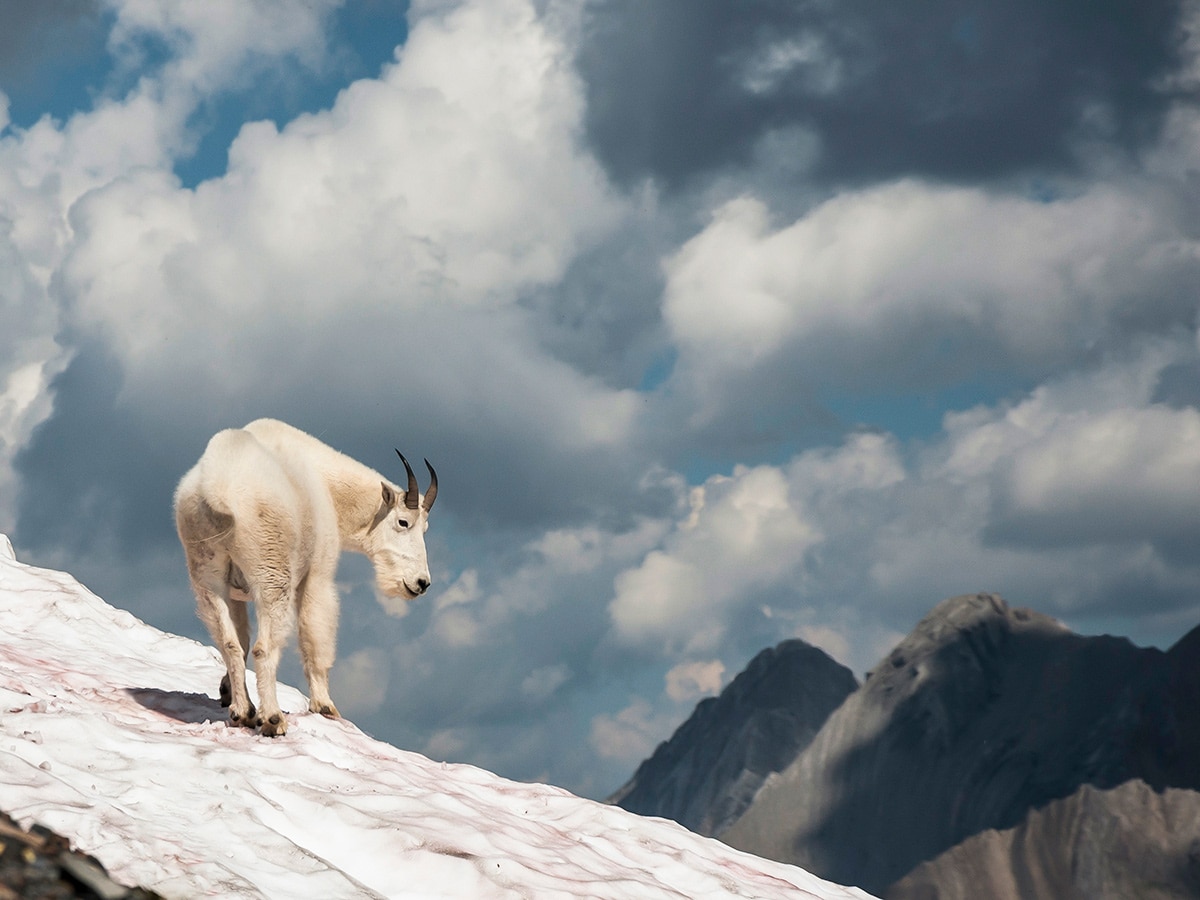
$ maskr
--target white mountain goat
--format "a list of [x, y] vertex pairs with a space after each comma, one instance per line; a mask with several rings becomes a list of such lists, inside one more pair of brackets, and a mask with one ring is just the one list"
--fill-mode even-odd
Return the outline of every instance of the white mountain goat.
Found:
[[[364, 553], [374, 564], [377, 587], [384, 594], [412, 599], [427, 591], [430, 581], [424, 536], [437, 491], [437, 475], [426, 459], [432, 483], [422, 499], [411, 465], [398, 452], [407, 472], [407, 489], [402, 491], [376, 472], [279, 420], [259, 419], [240, 429], [223, 430], [212, 437], [198, 463], [182, 478], [175, 494], [175, 517], [200, 615], [223, 657], [227, 670], [220, 687], [222, 705], [229, 706], [231, 723], [254, 728], [261, 723], [264, 736], [284, 735], [288, 726], [277, 700], [276, 671], [295, 616], [298, 621], [299, 647], [310, 690], [310, 710], [334, 718], [339, 714], [328, 692], [328, 673], [334, 661], [339, 602], [334, 578], [341, 549]], [[261, 709], [257, 712], [246, 691], [245, 668], [249, 652], [253, 653]], [[256, 603], [257, 639], [251, 649], [248, 603]]]

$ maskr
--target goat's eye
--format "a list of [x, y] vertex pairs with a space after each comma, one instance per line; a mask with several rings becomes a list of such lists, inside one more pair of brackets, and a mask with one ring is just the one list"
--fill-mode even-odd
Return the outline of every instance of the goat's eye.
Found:
[[404, 519], [397, 519], [397, 525], [398, 527], [407, 529], [409, 526], [408, 520]]

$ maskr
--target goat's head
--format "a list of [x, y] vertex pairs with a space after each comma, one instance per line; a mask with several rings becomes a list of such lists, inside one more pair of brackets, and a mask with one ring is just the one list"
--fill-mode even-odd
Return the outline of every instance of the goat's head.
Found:
[[424, 538], [428, 525], [428, 516], [437, 494], [437, 475], [432, 466], [425, 460], [431, 479], [429, 487], [422, 498], [416, 477], [406, 458], [396, 450], [407, 472], [407, 488], [402, 492], [386, 482], [382, 483], [381, 505], [374, 524], [369, 552], [375, 570], [377, 587], [384, 595], [413, 599], [426, 591], [431, 584]]

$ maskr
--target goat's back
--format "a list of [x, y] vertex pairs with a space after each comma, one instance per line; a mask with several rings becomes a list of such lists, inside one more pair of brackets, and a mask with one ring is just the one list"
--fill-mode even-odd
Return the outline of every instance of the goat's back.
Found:
[[291, 544], [311, 544], [311, 533], [316, 525], [328, 516], [323, 507], [329, 504], [319, 476], [305, 463], [304, 454], [293, 455], [273, 451], [245, 429], [227, 429], [214, 435], [197, 464], [183, 477], [176, 491], [175, 506], [177, 524], [183, 541], [208, 540], [223, 534], [258, 543], [284, 541]]

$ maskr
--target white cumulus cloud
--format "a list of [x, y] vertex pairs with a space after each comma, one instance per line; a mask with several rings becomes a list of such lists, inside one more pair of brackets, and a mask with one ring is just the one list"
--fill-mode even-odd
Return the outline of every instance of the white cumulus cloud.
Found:
[[386, 698], [390, 669], [389, 653], [377, 647], [366, 647], [339, 659], [331, 672], [331, 691], [337, 698], [340, 714], [347, 716], [365, 715], [376, 711], [382, 706]]
[[746, 195], [717, 208], [709, 225], [666, 260], [665, 320], [685, 359], [712, 381], [759, 365], [785, 350], [830, 367], [824, 377], [880, 368], [911, 367], [941, 343], [968, 334], [1014, 363], [1041, 367], [1079, 354], [1142, 319], [1190, 324], [1194, 305], [1184, 299], [1200, 270], [1200, 249], [1181, 212], [1167, 196], [1100, 185], [1082, 193], [1048, 200], [973, 188], [935, 186], [911, 179], [835, 195], [790, 224], [777, 225], [763, 201]]
[[686, 662], [672, 667], [665, 676], [665, 692], [670, 699], [679, 703], [692, 703], [703, 697], [718, 694], [722, 688], [725, 665], [719, 660], [710, 660]]
[[642, 698], [635, 698], [630, 704], [615, 714], [600, 714], [592, 719], [590, 735], [590, 744], [598, 755], [606, 759], [618, 760], [627, 765], [634, 765], [651, 754], [657, 744], [668, 736], [674, 717], [655, 712], [651, 704]]

